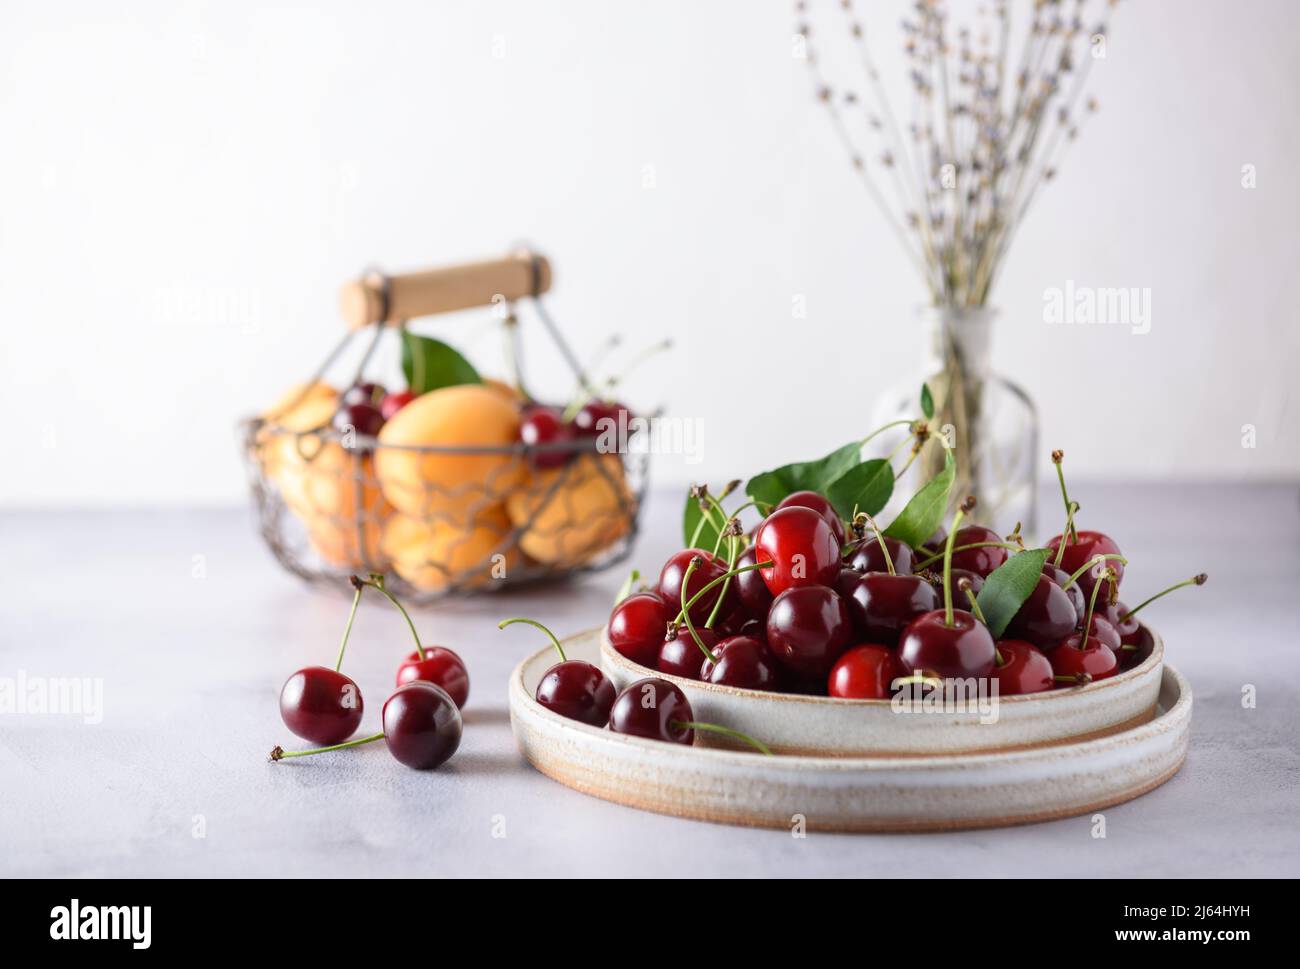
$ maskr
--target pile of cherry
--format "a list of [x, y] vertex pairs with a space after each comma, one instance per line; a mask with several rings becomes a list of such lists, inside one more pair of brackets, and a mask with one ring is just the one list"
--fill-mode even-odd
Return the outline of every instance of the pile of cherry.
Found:
[[[355, 593], [334, 669], [311, 665], [292, 674], [281, 689], [279, 704], [283, 722], [295, 735], [321, 746], [311, 750], [287, 751], [276, 745], [269, 756], [272, 761], [351, 748], [383, 739], [395, 760], [415, 769], [435, 769], [457, 751], [462, 735], [461, 709], [468, 699], [469, 677], [461, 657], [449, 648], [422, 646], [411, 617], [385, 586], [381, 575], [372, 574], [368, 581], [353, 576], [349, 579]], [[357, 683], [340, 671], [360, 599], [365, 589], [370, 587], [388, 599], [403, 614], [417, 646], [398, 666], [395, 689], [382, 708], [383, 732], [351, 740], [360, 724], [365, 706]]]
[[[1032, 557], [1023, 598], [995, 637], [976, 598], [999, 569], [1027, 551], [1018, 532], [1006, 538], [984, 526], [960, 523], [976, 504], [968, 497], [950, 523], [916, 549], [882, 534], [870, 516], [860, 515], [848, 527], [825, 496], [809, 490], [792, 493], [779, 502], [747, 536], [733, 516], [712, 551], [690, 547], [674, 553], [663, 566], [656, 588], [635, 593], [615, 605], [606, 630], [611, 646], [630, 661], [665, 674], [730, 687], [857, 699], [886, 699], [910, 685], [957, 679], [995, 679], [1000, 696], [1074, 687], [1110, 677], [1139, 662], [1150, 649], [1149, 633], [1134, 618], [1138, 610], [1176, 588], [1206, 582], [1204, 573], [1174, 586], [1130, 610], [1117, 598], [1126, 562], [1114, 540], [1102, 532], [1078, 530], [1062, 477], [1067, 513], [1065, 530], [1047, 543], [1044, 562]], [[736, 543], [727, 561], [720, 550], [733, 539]], [[997, 581], [999, 597], [1009, 583]]]

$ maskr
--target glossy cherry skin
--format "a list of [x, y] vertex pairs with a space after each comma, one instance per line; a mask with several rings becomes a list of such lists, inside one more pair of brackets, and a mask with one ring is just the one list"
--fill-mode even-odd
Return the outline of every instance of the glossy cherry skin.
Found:
[[918, 617], [909, 624], [900, 638], [898, 656], [907, 673], [921, 673], [942, 679], [983, 678], [990, 675], [995, 665], [994, 641], [987, 628], [970, 613], [963, 610], [954, 609], [952, 626], [947, 625], [945, 610], [937, 609]]
[[396, 685], [400, 687], [406, 683], [416, 681], [430, 682], [444, 689], [459, 708], [463, 708], [467, 700], [469, 691], [469, 679], [467, 670], [461, 657], [453, 650], [437, 646], [429, 647], [422, 647], [423, 657], [412, 651], [398, 668], [396, 678]]
[[1122, 670], [1136, 666], [1150, 655], [1154, 648], [1153, 636], [1147, 628], [1139, 624], [1136, 631], [1123, 637], [1122, 644], [1118, 650], [1114, 650]]
[[377, 406], [366, 403], [344, 404], [336, 413], [333, 420], [334, 429], [343, 434], [353, 433], [358, 436], [376, 437], [386, 422]]
[[1073, 631], [1081, 619], [1069, 597], [1052, 578], [1044, 574], [1039, 577], [1033, 590], [1007, 626], [1006, 635], [1013, 640], [1024, 640], [1038, 647], [1052, 648]]
[[1043, 565], [1043, 574], [1048, 576], [1059, 586], [1063, 588], [1072, 603], [1081, 622], [1087, 610], [1087, 603], [1077, 582], [1065, 587], [1071, 575], [1062, 569], [1055, 567], [1050, 559]]
[[[707, 658], [683, 623], [672, 639], [668, 639], [663, 642], [658, 656], [656, 666], [659, 672], [694, 680], [702, 679], [701, 669]], [[719, 641], [718, 635], [711, 630], [701, 627], [696, 627], [696, 633], [707, 648], [712, 651]]]
[[846, 534], [843, 521], [829, 500], [817, 492], [805, 490], [791, 493], [776, 506], [777, 510], [789, 507], [806, 507], [818, 513], [832, 530], [840, 547], [846, 543]]
[[[1049, 659], [1055, 675], [1070, 677], [1079, 677], [1085, 673], [1094, 681], [1115, 676], [1119, 669], [1117, 656], [1111, 648], [1096, 637], [1088, 636], [1085, 643], [1081, 634], [1077, 633], [1067, 638], [1059, 647], [1051, 652]], [[1056, 686], [1069, 686], [1058, 682]]]
[[629, 427], [633, 417], [632, 412], [624, 405], [614, 402], [592, 400], [583, 406], [574, 417], [573, 423], [576, 433], [581, 436], [597, 437], [606, 432], [618, 433], [620, 426]]
[[694, 718], [690, 705], [684, 693], [673, 684], [660, 678], [647, 678], [630, 683], [616, 698], [609, 716], [609, 729], [618, 733], [686, 745], [693, 745], [694, 731], [674, 724], [693, 722]]
[[824, 679], [835, 662], [854, 639], [854, 631], [848, 605], [838, 593], [823, 586], [802, 586], [789, 589], [776, 596], [767, 619], [767, 642], [778, 662], [796, 678]]
[[718, 659], [716, 663], [706, 660], [700, 671], [700, 679], [713, 684], [746, 689], [774, 691], [779, 690], [780, 678], [779, 666], [765, 641], [747, 636], [735, 636], [719, 642], [713, 650]]
[[[773, 595], [757, 569], [735, 575], [733, 582], [740, 602], [751, 618], [765, 617], [773, 599]], [[737, 559], [737, 568], [755, 565], [758, 561], [754, 547], [749, 547]]]
[[[1098, 555], [1113, 554], [1122, 554], [1118, 546], [1109, 536], [1097, 531], [1080, 530], [1077, 534], [1078, 542], [1067, 542], [1061, 558], [1060, 567], [1071, 574]], [[1085, 599], [1089, 598], [1098, 580], [1092, 573], [1094, 569], [1088, 568], [1077, 580]], [[1115, 586], [1117, 590], [1124, 573], [1123, 563], [1116, 560], [1107, 560], [1106, 565], [1116, 571]], [[1047, 546], [1052, 554], [1049, 560], [1053, 560], [1063, 537], [1059, 535], [1050, 540]], [[1100, 602], [1105, 600], [1109, 590], [1104, 587], [1098, 594]]]
[[1045, 654], [1031, 643], [1021, 640], [1003, 639], [996, 644], [1003, 664], [994, 668], [992, 675], [998, 682], [999, 695], [1019, 695], [1046, 691], [1055, 688], [1054, 673], [1051, 663]]
[[340, 401], [342, 405], [361, 404], [366, 404], [378, 407], [387, 395], [384, 387], [378, 383], [368, 382], [362, 382], [349, 387], [343, 394]]
[[[1117, 650], [1122, 644], [1121, 636], [1112, 624], [1100, 614], [1094, 612], [1089, 630], [1090, 636], [1096, 638], [1113, 650]], [[1082, 615], [1080, 625], [1082, 625]]]
[[[1125, 621], [1121, 621], [1128, 608], [1121, 602], [1117, 601], [1113, 603], [1098, 604], [1097, 611], [1114, 627], [1120, 638], [1121, 642], [1127, 644], [1132, 640], [1136, 641], [1139, 636], [1140, 624], [1136, 618], [1130, 618]], [[1103, 594], [1099, 592], [1099, 597]]]
[[462, 719], [456, 703], [442, 688], [423, 680], [416, 680], [399, 687], [383, 705], [382, 720], [386, 745], [394, 758], [408, 767], [424, 770], [435, 769], [451, 757], [458, 748], [462, 735]]
[[627, 659], [651, 669], [656, 667], [660, 650], [664, 642], [667, 623], [676, 613], [675, 609], [670, 616], [668, 607], [658, 593], [642, 592], [627, 597], [613, 609], [607, 627], [607, 635], [613, 648]]
[[908, 575], [889, 575], [886, 571], [861, 574], [844, 569], [837, 584], [837, 589], [847, 602], [858, 636], [863, 640], [892, 646], [897, 644], [903, 630], [917, 617], [939, 607], [941, 597], [932, 586], [920, 577]]
[[[992, 546], [986, 546], [953, 553], [951, 564], [953, 568], [965, 569], [986, 577], [1007, 560], [1011, 556], [1008, 549]], [[985, 542], [1003, 542], [1003, 538], [996, 532], [986, 527], [977, 525], [968, 525], [958, 530], [953, 539], [953, 549], [970, 544]], [[940, 571], [942, 567], [940, 564], [936, 571]]]
[[524, 410], [520, 425], [520, 440], [531, 448], [543, 446], [541, 450], [529, 451], [529, 462], [536, 468], [543, 469], [560, 467], [567, 463], [573, 455], [572, 449], [562, 446], [574, 440], [574, 428], [563, 419], [559, 410], [548, 406], [534, 405]]
[[[873, 534], [856, 541], [845, 558], [846, 565], [860, 572], [888, 572], [885, 556], [879, 542]], [[884, 541], [896, 573], [900, 575], [912, 575], [915, 558], [912, 549], [903, 543], [891, 538], [885, 538]]]
[[833, 697], [863, 699], [888, 699], [893, 693], [892, 682], [904, 674], [894, 651], [886, 646], [875, 644], [865, 644], [850, 648], [836, 661], [828, 677], [828, 695]]
[[[710, 582], [726, 573], [728, 564], [720, 557], [699, 549], [682, 549], [668, 558], [661, 572], [657, 591], [671, 611], [671, 618], [676, 616], [681, 609], [681, 602], [688, 601]], [[717, 601], [722, 588], [720, 583], [691, 607], [691, 617], [696, 626], [704, 624]], [[734, 581], [727, 586], [726, 598], [720, 611], [728, 614], [738, 600]], [[696, 555], [702, 559], [701, 564], [692, 575], [684, 600], [682, 594], [682, 583], [691, 561]]]
[[364, 707], [359, 687], [350, 677], [329, 668], [314, 666], [302, 669], [291, 675], [282, 687], [279, 703], [283, 722], [293, 733], [320, 746], [330, 746], [348, 739], [356, 730], [361, 721]]
[[394, 415], [417, 397], [411, 389], [387, 394], [383, 399], [380, 405], [381, 414], [385, 421], [391, 420]]
[[599, 727], [607, 723], [616, 692], [614, 686], [596, 666], [582, 661], [568, 660], [554, 665], [544, 674], [535, 691], [535, 697], [538, 703], [561, 716]]
[[763, 522], [756, 533], [755, 554], [763, 557], [760, 561], [772, 561], [774, 567], [759, 570], [770, 591], [776, 597], [790, 588], [833, 585], [841, 567], [840, 546], [833, 531], [820, 514], [808, 507], [790, 506], [773, 512]]

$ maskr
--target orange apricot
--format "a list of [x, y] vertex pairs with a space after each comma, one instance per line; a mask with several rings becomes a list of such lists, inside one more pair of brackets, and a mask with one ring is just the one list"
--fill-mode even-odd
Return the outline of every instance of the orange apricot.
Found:
[[616, 454], [583, 454], [562, 468], [530, 471], [527, 483], [507, 497], [506, 506], [511, 522], [518, 528], [524, 528], [518, 543], [526, 555], [539, 562], [564, 567], [583, 565], [629, 532], [634, 511], [634, 499], [626, 485], [621, 458]]

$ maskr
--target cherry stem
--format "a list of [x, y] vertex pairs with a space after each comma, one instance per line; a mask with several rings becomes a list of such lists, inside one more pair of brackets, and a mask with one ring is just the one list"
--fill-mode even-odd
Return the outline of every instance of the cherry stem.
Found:
[[[1103, 583], [1100, 579], [1094, 586], [1090, 596], [1088, 609], [1086, 614], [1079, 646], [1080, 651], [1086, 649], [1088, 639], [1091, 634], [1092, 622], [1096, 599]], [[1106, 571], [1109, 575], [1113, 576], [1113, 571], [1108, 567]]]
[[740, 553], [740, 545], [738, 536], [730, 535], [731, 553], [728, 560], [728, 570], [714, 605], [705, 623], [705, 628], [711, 629], [725, 600], [732, 577], [731, 572], [734, 568]]
[[883, 554], [889, 575], [896, 576], [895, 566], [882, 533], [876, 521], [870, 514], [863, 511], [858, 511], [854, 518], [860, 516], [866, 520], [872, 528], [876, 539]]
[[878, 435], [894, 427], [901, 426], [911, 426], [917, 423], [913, 420], [907, 419], [903, 419], [888, 423], [878, 428], [859, 441], [859, 447], [864, 446]]
[[1052, 458], [1056, 471], [1061, 492], [1067, 515], [1067, 527], [1071, 541], [1077, 544], [1078, 536], [1073, 521], [1073, 512], [1072, 503], [1068, 495], [1063, 473], [1063, 452], [1058, 450], [1052, 452]]
[[1208, 578], [1207, 573], [1201, 573], [1189, 579], [1171, 586], [1144, 601], [1134, 608], [1129, 610], [1119, 617], [1120, 624], [1126, 622], [1141, 610], [1153, 602], [1178, 589], [1192, 585], [1204, 585]]
[[682, 623], [686, 610], [711, 590], [721, 584], [730, 576], [734, 576], [745, 572], [774, 567], [774, 561], [761, 562], [733, 569], [721, 576], [716, 577], [694, 594], [686, 604], [684, 609], [673, 620], [674, 624]]
[[[990, 547], [1004, 548], [1017, 552], [1023, 550], [1022, 546], [1012, 543], [992, 541], [985, 541], [961, 545], [954, 548], [953, 553], [979, 548]], [[945, 552], [938, 552], [916, 563], [916, 569], [924, 568], [944, 557]]]
[[955, 512], [945, 544], [943, 579], [945, 614], [945, 625], [950, 628], [954, 625], [954, 614], [952, 598], [951, 577], [951, 562], [954, 546], [954, 541], [958, 526], [965, 514], [967, 504], [973, 500], [968, 498]]
[[1062, 586], [1063, 591], [1067, 590], [1087, 571], [1109, 560], [1116, 560], [1127, 566], [1127, 560], [1122, 555], [1115, 553], [1108, 553], [1094, 556], [1072, 574]]
[[372, 573], [369, 581], [361, 583], [373, 587], [392, 603], [400, 612], [406, 621], [416, 645], [416, 654], [419, 659], [424, 657], [423, 647], [412, 619], [408, 612], [396, 598], [386, 590], [383, 583], [382, 576], [376, 573]]
[[366, 737], [347, 741], [339, 744], [319, 748], [295, 751], [285, 751], [277, 745], [271, 752], [269, 759], [273, 762], [288, 758], [307, 756], [350, 748], [370, 743], [385, 738], [383, 732]]
[[355, 617], [365, 584], [354, 576], [352, 579], [355, 590], [354, 598], [342, 638], [336, 663], [335, 672], [340, 671], [341, 667]]
[[1067, 543], [1066, 534], [1075, 534], [1073, 520], [1074, 513], [1078, 511], [1080, 507], [1077, 502], [1071, 502], [1067, 508], [1067, 514], [1065, 526], [1062, 533], [1062, 539], [1058, 546], [1053, 562], [1054, 567], [1059, 568], [1063, 557], [1063, 553]]
[[616, 594], [615, 605], [620, 603], [629, 596], [634, 585], [640, 578], [639, 570], [633, 569], [624, 581]]
[[1070, 675], [1061, 674], [1053, 676], [1054, 682], [1068, 683], [1072, 685], [1086, 685], [1092, 681], [1091, 675], [1086, 672]]
[[689, 584], [689, 580], [694, 573], [700, 561], [699, 556], [694, 556], [689, 563], [683, 578], [680, 593], [680, 598], [682, 605], [682, 616], [689, 634], [709, 661], [716, 663], [718, 659], [706, 646], [696, 631], [690, 616], [689, 606], [686, 600], [686, 595]]
[[501, 621], [498, 625], [499, 630], [509, 625], [519, 623], [524, 623], [532, 626], [540, 630], [547, 636], [558, 653], [562, 662], [567, 662], [567, 657], [559, 640], [549, 628], [539, 622], [527, 618], [517, 617]]
[[715, 724], [692, 721], [670, 721], [670, 727], [677, 729], [690, 729], [711, 732], [739, 739], [753, 747], [761, 753], [768, 756], [772, 756], [772, 752], [768, 746], [755, 738], [734, 729]]
[[[989, 625], [979, 605], [969, 579], [963, 578], [959, 583], [959, 588], [964, 591], [970, 603], [971, 610], [978, 620], [987, 627]], [[1005, 666], [1005, 661], [995, 641], [994, 645], [995, 653], [995, 663], [997, 667]]]

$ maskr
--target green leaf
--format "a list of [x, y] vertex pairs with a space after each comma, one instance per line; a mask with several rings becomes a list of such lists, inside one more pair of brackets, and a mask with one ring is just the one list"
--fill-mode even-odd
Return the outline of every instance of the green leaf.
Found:
[[791, 493], [802, 490], [810, 490], [825, 494], [833, 483], [860, 462], [860, 446], [857, 441], [842, 447], [818, 460], [787, 465], [772, 471], [764, 472], [750, 479], [746, 486], [746, 492], [752, 498], [767, 505], [776, 505]]
[[927, 383], [923, 383], [921, 391], [920, 402], [921, 409], [924, 416], [927, 420], [933, 419], [935, 411], [933, 399], [931, 391]]
[[[716, 523], [717, 516], [716, 511], [712, 517], [705, 516], [700, 507], [699, 499], [693, 497], [688, 493], [683, 514], [683, 547], [688, 548], [697, 548], [712, 552], [717, 541], [720, 530]], [[699, 530], [698, 538], [696, 534], [697, 526]]]
[[894, 472], [889, 462], [880, 457], [859, 464], [851, 468], [834, 481], [826, 491], [826, 495], [842, 518], [851, 519], [855, 509], [874, 516], [883, 509], [891, 497], [894, 483]]
[[885, 530], [885, 535], [903, 542], [914, 548], [919, 547], [941, 526], [955, 477], [955, 466], [951, 451], [945, 449], [945, 461], [944, 468], [916, 492], [892, 523]]
[[976, 600], [984, 616], [990, 632], [995, 639], [1001, 637], [1007, 626], [1033, 591], [1042, 573], [1042, 568], [1051, 550], [1043, 548], [1025, 550], [1017, 553], [988, 576]]
[[437, 339], [416, 335], [403, 330], [402, 349], [402, 369], [412, 392], [418, 395], [447, 386], [482, 383], [482, 379], [474, 367], [457, 351], [449, 345]]

